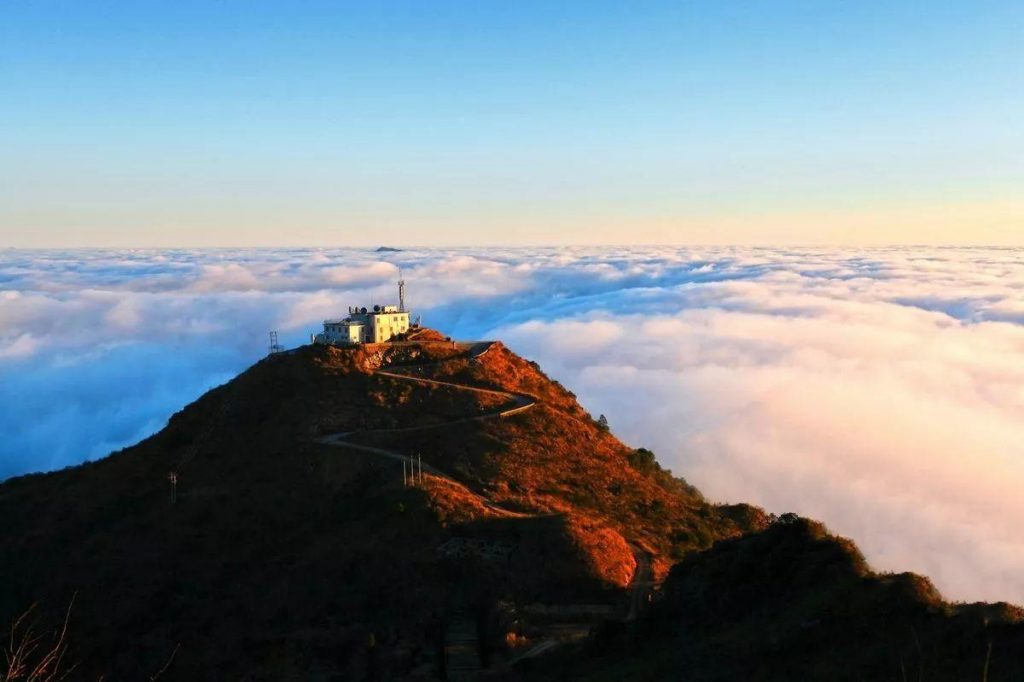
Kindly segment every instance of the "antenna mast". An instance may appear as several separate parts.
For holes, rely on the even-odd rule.
[[[277,331],[269,331],[270,340],[269,351],[269,355],[273,355],[279,353],[283,351],[283,346],[279,344],[278,339],[278,335]]]
[[[406,312],[405,303],[405,281],[400,268],[400,278],[398,282],[399,296],[399,312]]]

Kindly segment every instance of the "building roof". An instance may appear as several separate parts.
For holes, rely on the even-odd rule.
[[[351,312],[349,316],[344,318],[326,319],[323,322],[324,325],[334,325],[361,326],[365,325],[369,318],[376,315],[409,315],[409,311],[399,311],[396,306],[380,306],[380,310],[368,310],[365,313],[357,311]]]

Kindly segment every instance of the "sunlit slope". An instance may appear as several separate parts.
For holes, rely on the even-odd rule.
[[[159,434],[103,460],[55,473],[17,478],[0,486],[0,613],[7,618],[39,600],[43,617],[56,619],[74,595],[71,646],[81,674],[122,679],[154,674],[177,646],[174,675],[226,677],[281,674],[359,676],[375,666],[398,674],[434,665],[434,652],[450,615],[478,608],[493,614],[497,604],[605,603],[617,613],[639,562],[651,562],[660,573],[687,552],[759,526],[763,518],[755,509],[715,507],[599,426],[563,387],[499,344],[454,345],[427,331],[418,342],[347,349],[308,347],[267,358],[175,415]],[[430,471],[413,488],[403,485],[402,455],[414,455]],[[445,553],[460,543],[500,548],[500,560]]]

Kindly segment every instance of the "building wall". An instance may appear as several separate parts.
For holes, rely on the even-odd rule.
[[[410,316],[408,312],[389,311],[381,313],[369,313],[351,316],[352,320],[361,324],[324,323],[324,333],[316,335],[313,339],[319,343],[355,344],[360,343],[381,343],[408,331],[410,327]]]
[[[330,344],[337,343],[341,344],[360,343],[363,339],[363,325],[347,325],[339,323],[324,324],[324,331],[313,339],[317,342]]]
[[[372,321],[372,330],[370,334],[373,343],[378,343],[386,341],[397,335],[408,331],[409,327],[409,312],[389,312],[387,313],[374,314],[370,316]]]

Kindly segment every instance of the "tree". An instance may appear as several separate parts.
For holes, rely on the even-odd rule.
[[[609,424],[607,419],[605,415],[601,414],[597,420],[597,424],[600,429],[604,431],[609,431]]]
[[[629,462],[632,467],[640,471],[650,471],[656,469],[656,457],[653,452],[645,448],[639,448],[630,453],[629,458]]]

